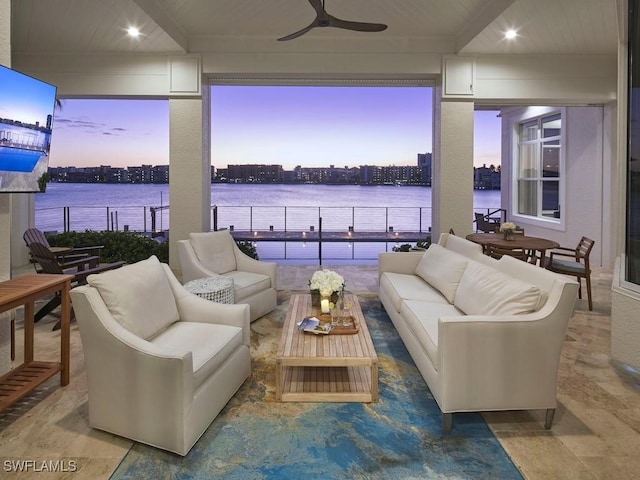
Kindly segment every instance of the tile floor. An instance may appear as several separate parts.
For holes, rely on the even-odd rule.
[[[586,300],[579,300],[566,337],[559,374],[559,406],[552,431],[543,428],[543,411],[485,413],[486,420],[511,458],[526,478],[535,479],[625,479],[640,478],[640,379],[625,377],[610,365],[610,297],[611,271],[597,270],[594,275],[594,312],[587,311]],[[66,388],[59,388],[57,376],[22,401],[0,414],[0,478],[108,478],[132,444],[128,440],[92,429],[87,425],[86,379],[78,327],[73,323],[71,341],[71,382]],[[348,289],[356,293],[377,291],[377,266],[326,266],[338,271],[345,277]],[[59,335],[50,329],[56,319],[49,316],[36,326],[36,350],[40,359],[55,359],[59,354]],[[7,461],[20,459],[38,462],[62,460],[62,466],[78,468],[76,473],[56,474],[6,472]],[[308,280],[318,266],[278,266],[279,289],[306,290]],[[17,363],[21,362],[22,330],[18,329]]]

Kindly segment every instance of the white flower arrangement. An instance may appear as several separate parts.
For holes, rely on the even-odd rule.
[[[505,222],[500,225],[500,230],[501,232],[512,233],[516,230],[517,226],[514,223],[510,222]]]
[[[334,292],[338,292],[344,289],[344,278],[336,272],[329,270],[319,270],[314,273],[309,283],[310,290],[318,290],[321,296],[328,297]]]

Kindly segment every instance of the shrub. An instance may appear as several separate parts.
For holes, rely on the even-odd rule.
[[[251,241],[238,241],[236,242],[240,250],[247,255],[257,260],[259,259],[258,256],[256,248]]]
[[[156,255],[161,262],[168,263],[169,255],[169,247],[168,242],[159,243],[147,236],[134,232],[108,231],[93,231],[89,230],[82,232],[67,232],[47,237],[49,242],[53,246],[69,246],[78,247],[104,245],[101,255],[101,262],[125,261],[127,263],[133,263],[148,258],[152,255]]]
[[[397,252],[409,252],[414,247],[410,244],[404,244],[392,247],[392,251]],[[425,240],[416,242],[415,248],[425,249],[429,248],[431,242],[431,238],[429,235]]]

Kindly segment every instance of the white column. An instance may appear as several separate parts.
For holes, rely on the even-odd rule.
[[[463,237],[472,232],[473,212],[473,136],[474,102],[468,99],[441,99],[441,87],[434,87],[434,123],[432,198],[432,241],[437,242],[441,232],[448,232],[452,227],[456,234]]]
[[[179,98],[170,100],[170,171],[169,194],[170,216],[169,220],[170,230],[169,236],[170,242],[169,256],[171,268],[180,275],[179,262],[175,243],[182,239],[187,239],[190,232],[210,231],[210,210],[211,198],[210,165],[208,148],[204,148],[203,138],[209,138],[203,134],[203,126],[208,109],[202,106],[208,102],[200,98]]]
[[[11,272],[11,194],[0,194],[0,281],[10,278]],[[11,66],[10,21],[11,0],[0,0],[0,64],[7,66]],[[10,354],[10,334],[9,313],[0,314],[0,376],[11,369]]]

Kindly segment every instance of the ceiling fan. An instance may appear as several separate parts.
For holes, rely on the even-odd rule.
[[[375,23],[359,22],[348,21],[337,18],[327,13],[324,7],[324,0],[309,0],[309,2],[316,12],[316,17],[312,23],[306,27],[298,31],[284,37],[278,38],[278,41],[285,41],[294,39],[299,37],[316,27],[332,27],[364,32],[379,32],[386,29],[388,25]]]

